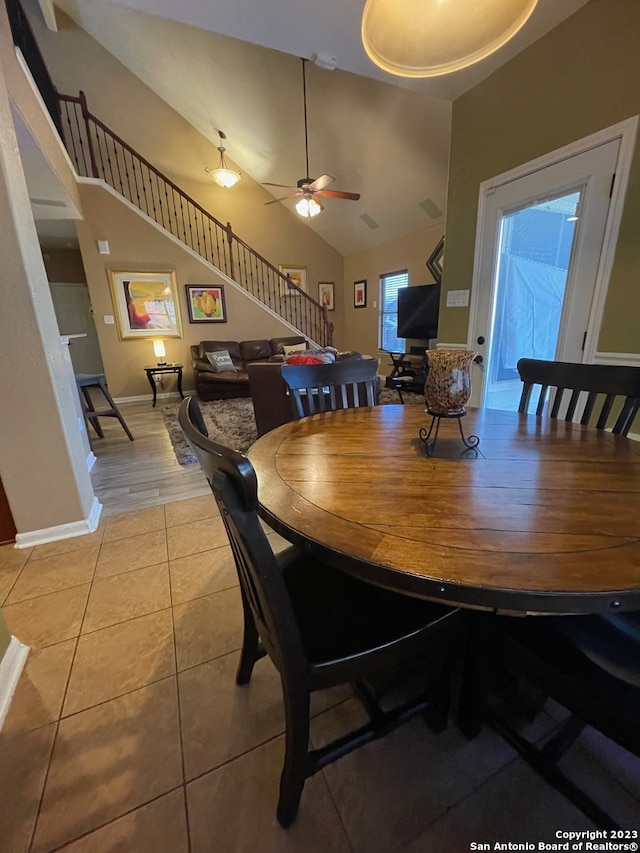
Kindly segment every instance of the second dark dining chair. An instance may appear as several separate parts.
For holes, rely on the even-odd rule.
[[[532,616],[522,619],[498,617],[496,624],[496,642],[501,660],[517,679],[524,678],[535,685],[545,698],[551,697],[571,712],[546,745],[540,746],[529,742],[503,720],[496,721],[498,729],[545,779],[564,793],[601,828],[616,828],[616,822],[574,782],[563,773],[557,764],[588,724],[640,757],[640,615],[636,613],[613,613],[588,616]],[[536,414],[543,415],[548,389],[556,388],[549,403],[549,415],[570,421],[579,416],[581,425],[593,424],[598,429],[604,429],[608,421],[613,420],[612,432],[626,437],[640,406],[640,367],[577,364],[520,358],[517,367],[524,384],[519,411],[526,413],[533,387],[540,385]],[[533,710],[540,710],[542,703],[538,703]]]
[[[320,412],[364,406],[373,406],[376,401],[376,391],[378,360],[373,358],[316,365],[282,365],[281,374],[289,391],[294,417],[300,418]]]
[[[211,486],[229,538],[239,578],[244,615],[244,636],[236,680],[238,685],[249,683],[255,663],[267,653],[280,674],[286,721],[284,766],[281,775],[277,819],[284,828],[294,822],[306,779],[336,759],[385,734],[421,712],[434,731],[441,731],[447,724],[452,663],[461,622],[456,608],[411,598],[370,585],[326,565],[307,552],[293,546],[275,555],[257,516],[258,486],[255,472],[247,456],[209,440],[197,402],[190,397],[180,405],[179,422]],[[309,749],[310,693],[318,690],[349,682],[371,718],[368,724],[319,749]],[[423,694],[390,710],[381,708],[364,681],[411,661],[420,661],[429,688]]]
[[[540,386],[534,411],[538,416],[544,413],[546,404],[551,418],[562,416],[567,422],[579,418],[580,424],[587,425],[591,423],[598,429],[605,429],[613,411],[615,420],[611,431],[626,436],[640,407],[640,367],[617,365],[584,364],[523,358],[516,364],[523,386],[518,412],[528,412],[534,386]],[[620,411],[616,409],[616,399],[620,401]],[[551,395],[547,405],[550,388]]]

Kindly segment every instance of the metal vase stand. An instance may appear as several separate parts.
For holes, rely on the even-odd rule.
[[[480,440],[479,436],[471,435],[465,437],[462,426],[461,419],[467,413],[464,408],[449,412],[444,412],[433,410],[427,407],[426,412],[432,416],[432,420],[428,430],[425,428],[420,428],[419,435],[420,439],[425,443],[426,453],[428,457],[432,456],[437,442],[441,419],[449,419],[453,418],[457,420],[462,441],[465,446],[464,454],[469,450],[477,450]],[[434,427],[435,424],[435,434],[432,442],[431,437]]]

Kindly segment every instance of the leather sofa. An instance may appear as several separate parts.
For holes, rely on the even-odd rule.
[[[207,340],[191,346],[192,365],[194,372],[195,387],[199,398],[206,401],[250,396],[249,378],[247,368],[250,364],[263,363],[282,363],[284,359],[284,346],[299,344],[307,346],[306,340],[299,336],[239,341]],[[206,357],[206,352],[218,352],[227,350],[236,370],[217,372]]]

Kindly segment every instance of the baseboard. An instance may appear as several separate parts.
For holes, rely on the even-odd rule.
[[[125,403],[147,401],[152,404],[153,397],[152,394],[141,395],[113,398],[117,405]],[[157,394],[157,400],[173,398],[182,399],[177,391],[161,392]],[[192,389],[183,391],[185,397],[196,395],[195,389]]]
[[[10,642],[0,663],[0,731],[2,728],[21,674],[29,654],[30,648],[19,641],[16,637],[12,636]]]
[[[90,451],[86,458],[87,468],[88,471],[91,471],[94,465],[97,460],[97,458],[92,451]]]
[[[81,521],[17,534],[15,547],[19,549],[35,546],[91,533],[97,529],[103,506],[94,495],[92,506],[88,517]]]

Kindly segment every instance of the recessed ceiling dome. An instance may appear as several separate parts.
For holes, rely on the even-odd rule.
[[[362,17],[362,40],[366,52],[375,64],[394,75],[419,78],[437,76],[459,70],[477,62],[498,50],[520,30],[534,11],[539,0],[367,0]]]

